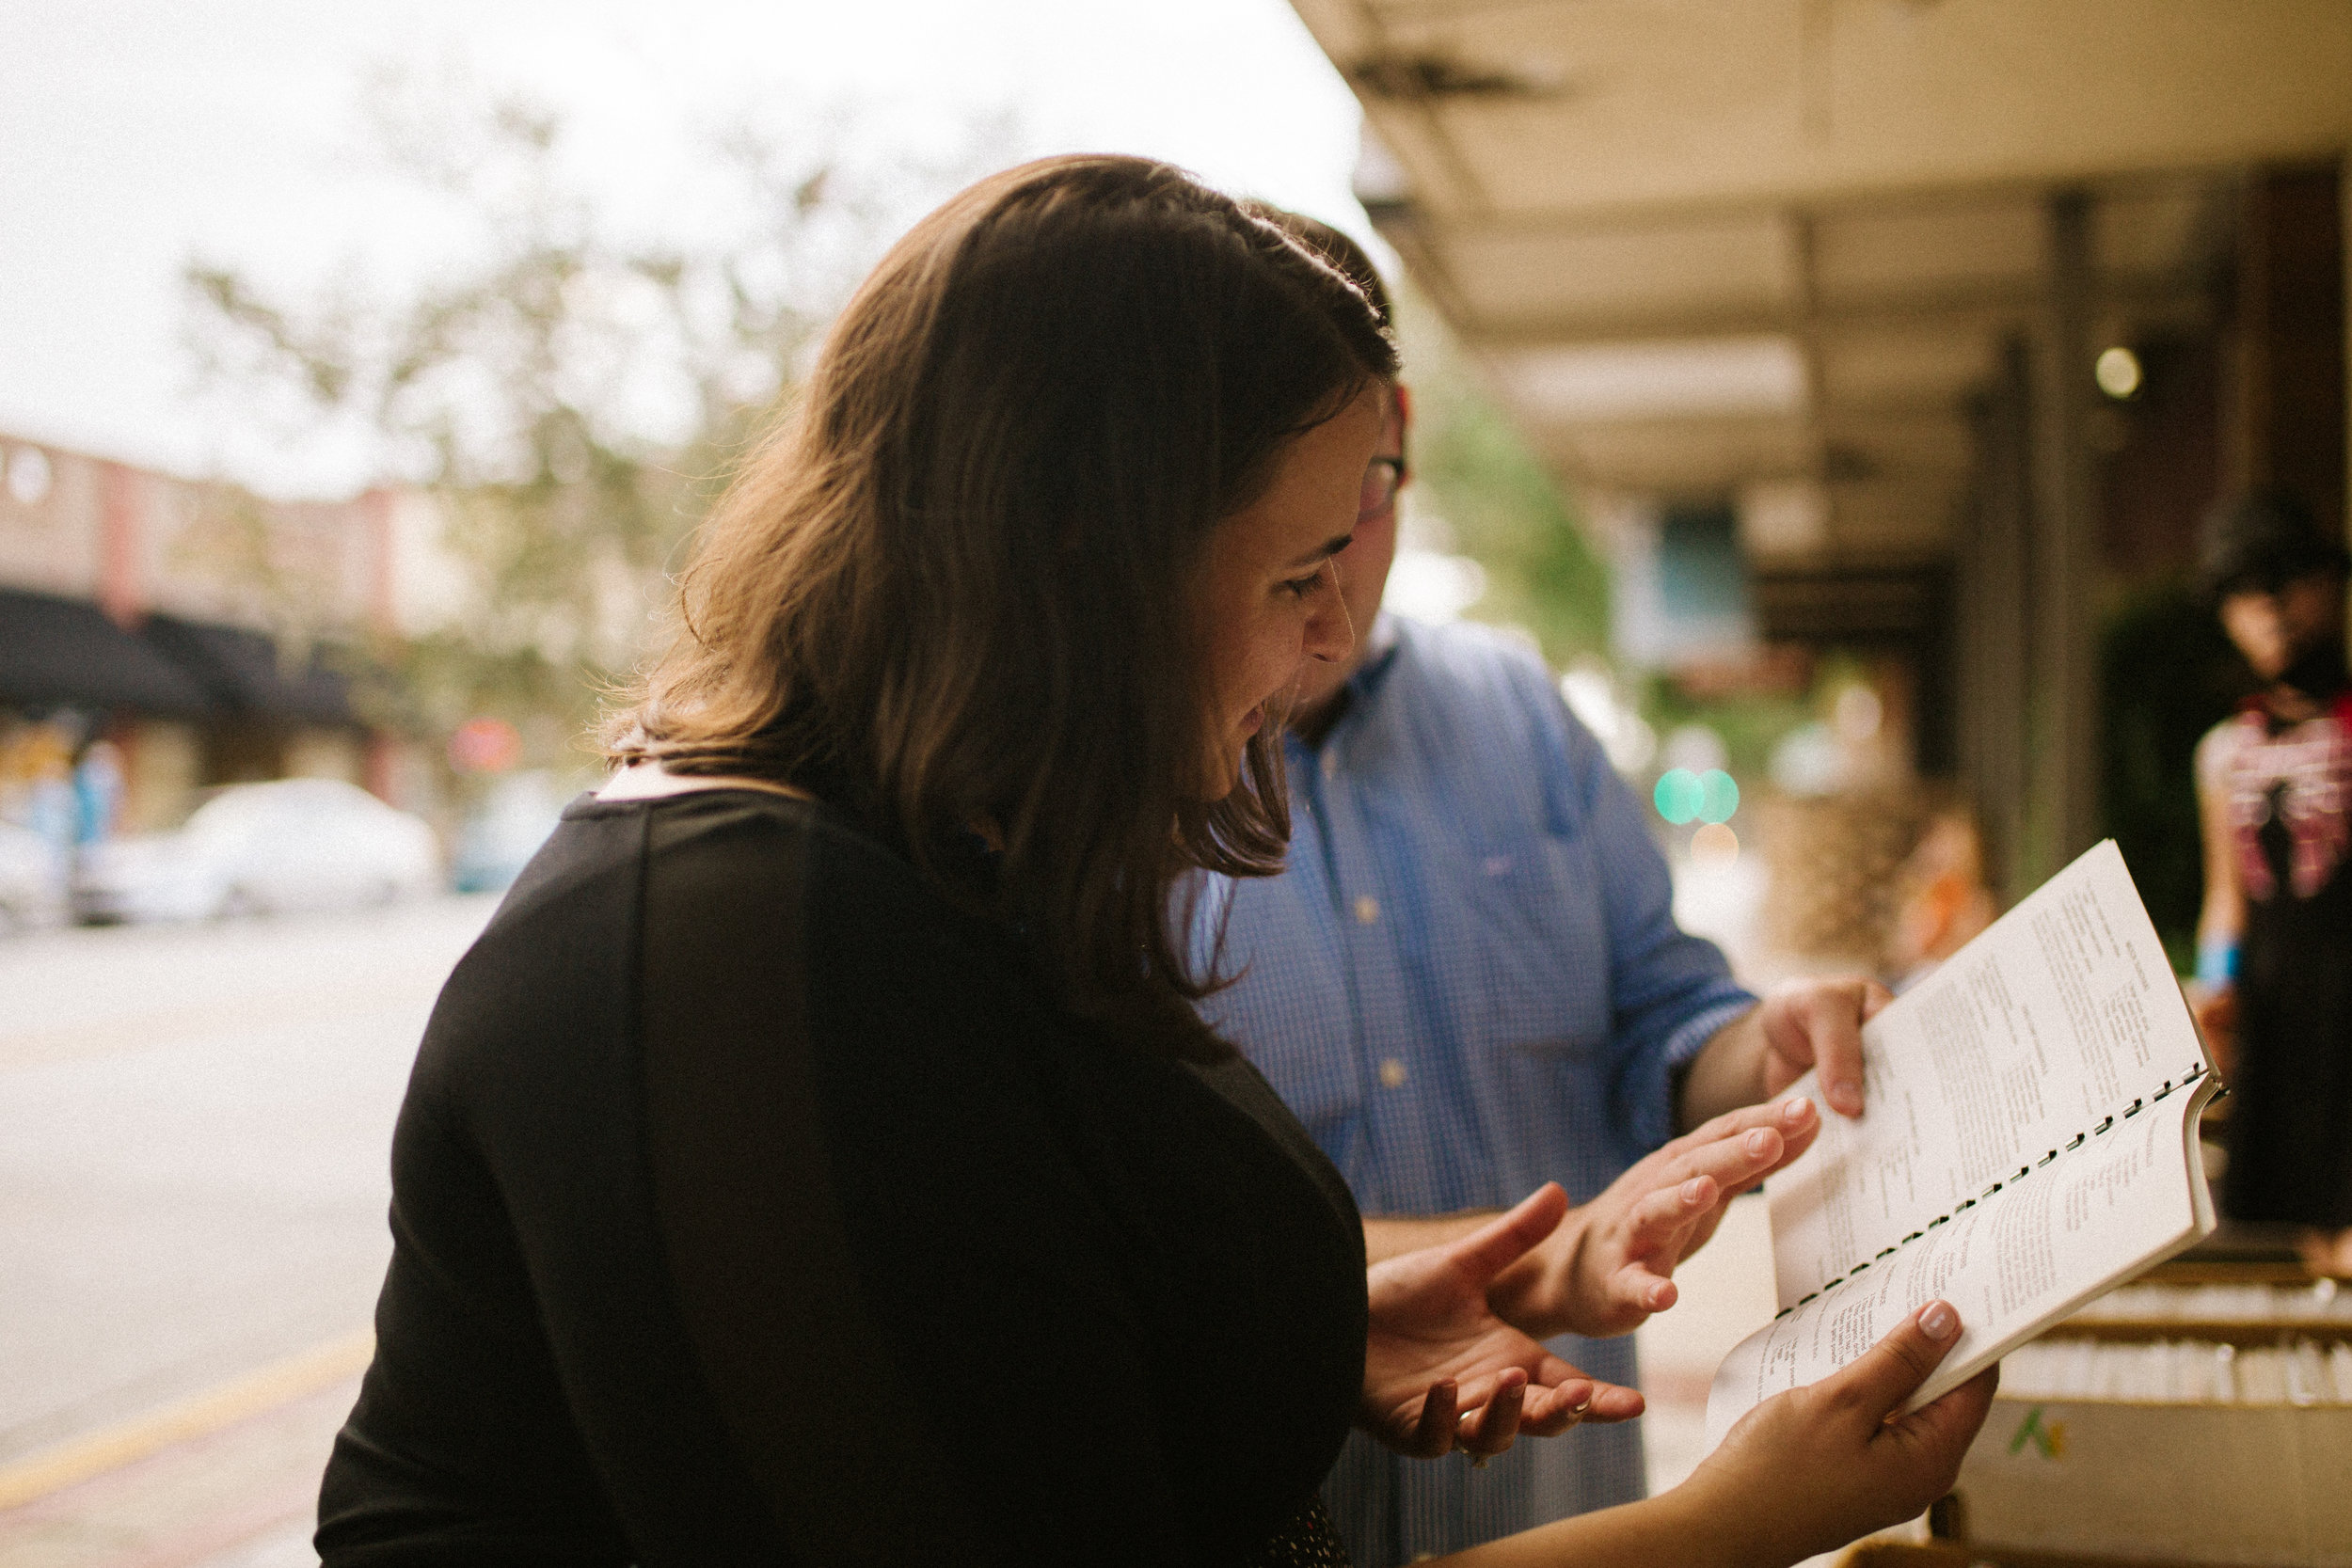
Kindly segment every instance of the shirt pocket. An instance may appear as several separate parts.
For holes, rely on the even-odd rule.
[[[1502,845],[1474,848],[1463,880],[1469,907],[1456,937],[1469,949],[1461,971],[1476,978],[1470,1005],[1479,1042],[1490,1048],[1579,1058],[1598,1054],[1608,1044],[1612,1023],[1608,933],[1591,847],[1586,837],[1535,834]]]

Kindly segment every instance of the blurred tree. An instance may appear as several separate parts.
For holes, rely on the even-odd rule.
[[[1446,545],[1476,560],[1486,570],[1486,593],[1468,612],[1480,620],[1527,628],[1556,668],[1581,656],[1605,656],[1609,647],[1609,571],[1549,472],[1508,422],[1433,307],[1402,278],[1395,292],[1400,345],[1415,414],[1409,456],[1425,501],[1453,536]]]
[[[344,281],[289,304],[234,267],[197,261],[186,269],[199,354],[211,379],[242,394],[286,391],[320,423],[357,436],[380,471],[427,489],[445,521],[442,546],[463,579],[462,598],[440,624],[373,654],[390,672],[404,726],[437,736],[477,713],[517,721],[543,763],[582,730],[602,690],[634,657],[679,546],[890,231],[975,168],[928,168],[909,156],[845,157],[837,116],[833,135],[786,139],[743,126],[713,140],[724,217],[686,245],[621,239],[566,173],[558,117],[521,99],[486,100],[469,86],[390,75],[378,81],[373,105],[379,141],[395,172],[445,209],[469,244],[439,276],[406,288]],[[969,162],[1001,150],[1007,127],[978,126]]]

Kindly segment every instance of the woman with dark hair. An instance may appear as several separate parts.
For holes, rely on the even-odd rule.
[[[2226,1061],[2232,1088],[2222,1207],[2233,1220],[2297,1226],[2307,1263],[2321,1273],[2352,1276],[2352,681],[2344,645],[2347,550],[2296,497],[2276,490],[2244,496],[2217,510],[2207,525],[2201,571],[2225,629],[2262,688],[2199,744],[2197,768],[2206,878],[2199,931],[2200,1016]]]
[[[897,245],[841,316],[795,413],[717,508],[682,588],[682,627],[610,736],[623,771],[567,816],[442,993],[394,1137],[393,1258],[377,1314],[377,1354],[325,1478],[318,1545],[331,1564],[1332,1560],[1313,1494],[1352,1421],[1429,1456],[1637,1413],[1639,1397],[1578,1375],[1487,1312],[1485,1285],[1561,1218],[1556,1187],[1463,1241],[1366,1269],[1346,1189],[1259,1078],[1200,1022],[1170,896],[1196,867],[1255,876],[1279,864],[1287,828],[1273,730],[1302,659],[1340,657],[1352,641],[1327,566],[1353,529],[1393,350],[1359,292],[1312,255],[1175,169],[1132,158],[1066,158],[1009,170],[955,198]],[[1914,1512],[1943,1489],[1986,1405],[1984,1383],[1885,1425],[1958,1331],[1936,1303],[1843,1376],[1766,1406],[1674,1497],[1501,1544],[1496,1561],[1654,1555],[1664,1542],[1699,1560],[1788,1560]],[[1686,1140],[1605,1244],[1638,1287],[1649,1251],[1678,1248],[1804,1117],[1745,1112]]]

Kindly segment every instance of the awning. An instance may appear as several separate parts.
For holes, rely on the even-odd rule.
[[[216,705],[206,689],[173,659],[117,626],[94,604],[21,590],[0,589],[0,704],[34,710],[67,706],[88,709],[126,708],[159,717],[197,718]]]
[[[283,661],[274,640],[261,632],[159,613],[150,616],[139,630],[140,640],[184,671],[208,694],[215,712],[322,725],[350,725],[358,722],[351,705],[348,679],[329,665],[322,650],[313,649],[303,663]]]

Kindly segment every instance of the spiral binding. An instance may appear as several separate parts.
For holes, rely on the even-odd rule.
[[[2061,1151],[2071,1152],[2113,1129],[2120,1119],[2127,1119],[2204,1076],[2209,1069],[2201,1062],[2177,1081],[2166,1080],[2153,1096],[2134,1099],[2120,1116],[2109,1114],[2087,1132],[2078,1132],[2058,1148],[2054,1148],[2000,1181],[1995,1181],[1976,1198],[1963,1199],[1949,1212],[1938,1216],[1867,1260],[1858,1263],[1775,1314],[1775,1322],[1821,1296],[1934,1229],[2058,1159]]]

